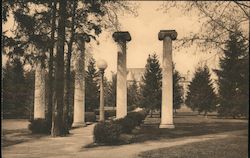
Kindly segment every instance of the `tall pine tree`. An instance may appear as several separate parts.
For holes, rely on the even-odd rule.
[[[161,70],[158,58],[156,54],[154,54],[148,56],[147,63],[145,67],[146,69],[144,75],[142,79],[143,83],[141,88],[142,96],[141,105],[147,109],[152,111],[153,110],[159,110],[161,106],[161,98],[162,92],[161,88],[162,84],[161,85],[162,75]]]
[[[139,96],[138,88],[137,84],[135,80],[133,80],[131,84],[128,85],[127,99],[128,107],[132,107],[129,109],[131,110],[136,106],[138,106],[138,94]]]
[[[235,117],[240,116],[248,116],[249,96],[249,52],[248,48],[247,41],[242,38],[242,34],[237,28],[235,32],[230,33],[229,38],[226,44],[226,49],[224,52],[224,56],[220,60],[220,70],[216,70],[218,77],[219,91],[220,99],[219,97],[220,105],[218,113],[222,116],[231,116]]]
[[[216,94],[215,94],[213,86],[212,81],[210,78],[211,74],[210,76],[209,68],[206,66],[202,67],[198,67],[190,84],[188,87],[189,90],[187,94],[187,98],[186,102],[189,107],[193,110],[198,110],[199,113],[204,112],[204,116],[207,116],[207,113],[212,111],[215,110],[216,100]]]
[[[180,108],[182,103],[183,103],[183,88],[180,84],[181,77],[180,73],[176,70],[174,68],[173,81],[173,93],[174,91],[173,97],[174,95],[173,102],[174,100],[173,104],[173,108],[175,113],[176,113],[176,109],[179,109]]]
[[[114,72],[112,75],[112,80],[110,84],[109,82],[109,89],[106,99],[107,105],[115,107],[116,105],[116,89],[117,85],[116,87],[117,81],[117,76]]]
[[[24,75],[24,71],[23,64],[20,59],[21,58],[15,58],[12,60],[8,60],[4,69],[3,80],[3,108],[4,112],[6,112],[17,118],[20,117],[26,116],[29,108],[28,101],[28,96],[26,84],[26,80]]]
[[[95,60],[92,58],[90,58],[89,61],[87,68],[86,74],[85,95],[85,101],[86,111],[93,111],[93,110],[98,108],[99,106],[99,91],[98,82],[97,77],[98,79],[98,73],[96,69]]]

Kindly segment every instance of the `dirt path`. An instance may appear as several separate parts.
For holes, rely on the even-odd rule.
[[[43,137],[42,138],[37,140],[33,140],[19,144],[14,145],[3,148],[2,147],[2,152],[3,158],[45,158],[49,157],[53,158],[58,157],[65,158],[63,157],[71,158],[78,157],[76,156],[78,153],[80,149],[81,151],[82,146],[86,145],[92,142],[93,141],[93,137],[92,135],[94,124],[93,124],[84,128],[80,128],[72,130],[70,135],[66,137],[61,137],[53,138],[49,136]]]

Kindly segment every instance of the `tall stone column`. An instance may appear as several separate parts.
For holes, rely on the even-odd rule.
[[[45,70],[42,66],[41,61],[37,61],[35,69],[35,84],[34,101],[34,119],[45,119]]]
[[[80,51],[79,50],[76,56],[75,71],[75,83],[74,102],[74,107],[73,122],[72,127],[82,127],[86,126],[85,121],[85,43],[90,41],[90,39],[86,36],[82,36],[84,37],[78,37],[78,44]]]
[[[161,30],[158,35],[158,39],[163,41],[163,53],[162,72],[162,96],[161,115],[161,121],[160,128],[174,128],[173,121],[173,71],[172,52],[172,40],[175,40],[177,36],[177,32],[174,30]]]
[[[126,82],[127,75],[126,56],[126,43],[127,41],[131,41],[131,37],[129,33],[130,32],[114,32],[113,34],[113,38],[115,42],[117,42],[118,47],[118,51],[117,70],[117,85],[116,104],[116,118],[122,118],[126,116],[127,114],[127,80]]]

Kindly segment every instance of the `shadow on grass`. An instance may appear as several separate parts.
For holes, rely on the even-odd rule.
[[[214,140],[209,140],[202,142],[191,143],[183,145],[176,146],[164,148],[156,149],[143,152],[138,155],[138,158],[167,158],[165,157],[172,158],[201,158],[199,157],[206,158],[242,158],[247,157],[248,153],[247,147],[248,145],[247,137],[230,137],[230,138]]]
[[[133,134],[129,134],[129,138],[119,142],[111,144],[102,144],[92,143],[82,148],[93,148],[101,146],[113,146],[124,145],[134,143],[140,143],[151,140],[169,139],[189,137],[192,136],[199,136],[203,135],[220,133],[225,132],[240,130],[244,130],[248,129],[248,125],[247,121],[243,121],[234,119],[226,119],[218,118],[217,119],[215,115],[211,115],[207,118],[203,118],[205,117],[196,114],[188,113],[175,115],[174,120],[175,129],[165,129],[159,128],[159,124],[160,120],[159,115],[158,117],[152,116],[154,117],[147,117],[146,120],[147,124],[143,125],[137,130]]]
[[[9,130],[3,129],[2,134],[2,147],[6,147],[18,144],[29,141],[34,140],[36,140],[46,136],[48,136],[48,134],[33,134],[27,129],[23,129]]]
[[[142,142],[150,140],[157,140],[166,138],[169,139],[186,137],[191,136],[199,136],[209,134],[213,134],[230,131],[241,130],[248,129],[248,127],[247,123],[241,122],[204,122],[194,123],[190,122],[192,123],[175,123],[175,129],[160,129],[158,123],[157,125],[147,126],[143,126],[138,132],[132,141],[133,143]]]

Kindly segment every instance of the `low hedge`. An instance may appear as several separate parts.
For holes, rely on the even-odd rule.
[[[126,117],[119,119],[114,121],[114,123],[119,124],[122,126],[122,133],[131,133],[132,131],[135,127],[140,125],[146,116],[146,112],[142,111],[138,112],[132,112],[128,113]]]
[[[128,112],[130,112],[137,108],[137,106],[135,105],[131,105],[127,107]]]
[[[116,110],[105,110],[105,115],[104,113],[105,119],[108,119],[110,117],[116,116]],[[96,115],[99,115],[99,109],[98,109],[94,111]]]
[[[119,138],[122,133],[126,133],[127,134],[132,132],[132,131],[135,127],[140,125],[146,116],[147,113],[145,111],[142,111],[138,112],[134,112],[128,113],[126,117],[120,119],[114,120],[110,122],[98,122],[94,128],[94,139],[96,143],[114,144],[118,142],[119,142]]]
[[[50,134],[51,130],[51,123],[48,121],[44,119],[36,119],[34,120],[30,120],[30,124],[28,125],[28,129],[34,134]]]
[[[114,121],[114,123],[119,124],[120,124],[122,128],[120,129],[122,129],[122,133],[131,133],[134,127],[135,127],[135,123],[131,118],[125,117],[126,118],[122,118]]]
[[[85,122],[96,122],[96,116],[95,112],[85,112]]]
[[[97,143],[114,144],[118,142],[119,142],[119,137],[121,133],[121,126],[119,124],[115,124],[111,122],[99,122],[94,128],[94,141]]]
[[[105,113],[105,119],[108,119],[110,117],[116,116],[116,110],[106,110]]]

